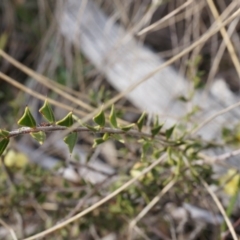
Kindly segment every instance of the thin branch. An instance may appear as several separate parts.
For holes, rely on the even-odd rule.
[[[69,132],[92,132],[98,134],[106,134],[104,133],[113,134],[122,134],[140,138],[142,137],[153,138],[151,134],[137,131],[138,130],[132,130],[126,131],[119,129],[115,129],[107,127],[101,128],[100,129],[95,131],[83,126],[74,128]],[[27,127],[23,127],[9,132],[9,138],[14,137],[20,136],[21,135],[28,134],[41,131],[46,133],[47,132],[64,131],[70,129],[69,127],[59,126],[55,125],[51,125],[49,126],[38,126],[34,128]],[[154,139],[161,141],[162,144],[166,144],[171,145],[169,144],[174,144],[174,142],[168,141],[162,136],[159,135],[154,137]]]

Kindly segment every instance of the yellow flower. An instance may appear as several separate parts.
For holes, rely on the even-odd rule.
[[[239,192],[240,188],[240,175],[237,170],[233,169],[229,169],[227,173],[222,177],[220,182],[225,184],[224,186],[224,190],[229,196],[233,196]]]
[[[7,167],[13,167],[22,168],[28,163],[28,159],[26,155],[20,152],[17,152],[13,150],[9,150],[6,155],[4,159],[4,162]]]

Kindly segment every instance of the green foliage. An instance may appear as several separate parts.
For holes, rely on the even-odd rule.
[[[73,119],[72,112],[69,112],[64,118],[56,122],[56,124],[60,126],[71,127],[73,124]]]
[[[96,138],[95,140],[94,138],[93,148],[94,148],[99,145],[105,142],[106,141],[102,138]]]
[[[126,132],[127,132],[132,129],[135,125],[135,123],[130,124],[125,126],[120,126],[120,129]]]
[[[166,133],[166,138],[169,139],[171,137],[173,132],[175,128],[175,125],[173,126],[168,129],[167,128],[165,135]]]
[[[109,119],[110,123],[113,128],[118,128],[117,120],[116,115],[116,114],[115,110],[114,105],[112,105],[111,110],[109,117]]]
[[[0,129],[0,138],[7,138],[9,136],[9,132],[5,130]]]
[[[2,138],[4,139],[0,140],[0,157],[2,155],[8,145],[9,141],[9,139],[7,138]]]
[[[134,184],[111,200],[107,206],[104,205],[95,211],[91,212],[88,218],[77,225],[78,231],[88,229],[91,224],[97,224],[100,233],[104,235],[104,231],[110,231],[108,225],[115,219],[115,224],[110,229],[116,232],[124,231],[125,222],[122,219],[132,219],[141,212],[144,206],[149,204],[171,181],[176,180],[178,187],[171,189],[171,194],[176,196],[181,200],[185,199],[188,195],[190,203],[192,197],[202,194],[202,190],[196,188],[201,184],[200,177],[204,179],[209,185],[217,182],[212,178],[213,174],[212,167],[206,164],[196,164],[196,159],[199,159],[199,152],[206,148],[211,147],[211,144],[204,143],[198,139],[185,139],[183,134],[186,129],[180,129],[181,133],[181,137],[177,137],[179,129],[174,125],[167,129],[163,129],[163,123],[159,123],[159,117],[156,116],[155,121],[150,124],[148,134],[143,131],[146,118],[146,113],[142,114],[136,123],[131,123],[125,126],[120,126],[117,122],[115,107],[112,105],[109,117],[105,119],[105,114],[103,108],[93,119],[95,126],[87,123],[81,124],[81,127],[72,129],[63,140],[67,146],[71,155],[78,139],[78,131],[82,130],[90,132],[93,136],[93,142],[92,147],[94,148],[110,139],[116,140],[115,142],[119,149],[118,157],[124,161],[123,166],[123,176],[119,170],[119,178],[110,185],[110,189],[114,190],[119,188],[124,183],[131,178],[137,176],[165,153],[167,157],[161,164],[154,167],[138,179],[139,184]],[[75,191],[44,194],[42,190],[43,183],[49,186],[56,184],[61,189],[68,189],[72,183],[63,180],[60,184],[59,181],[51,182],[54,177],[40,169],[32,166],[23,157],[21,162],[19,156],[16,164],[12,163],[9,159],[10,151],[6,149],[9,143],[9,139],[13,136],[12,132],[0,129],[0,156],[4,152],[9,153],[9,155],[4,154],[5,162],[5,167],[11,175],[18,175],[20,171],[24,172],[25,180],[17,181],[14,185],[8,197],[9,202],[5,204],[7,209],[16,206],[20,209],[19,200],[31,198],[33,195],[38,204],[45,204],[54,196],[56,202],[66,202],[76,200],[77,203],[81,198],[85,197],[90,187],[101,199],[105,191],[101,192],[85,180],[81,179],[81,189],[88,189],[76,193]],[[30,135],[42,145],[47,137],[44,131],[51,130],[55,127],[61,130],[66,130],[73,126],[73,113],[69,112],[64,118],[56,122],[51,106],[46,99],[39,111],[50,124],[39,128],[28,107],[26,107],[24,114],[18,122],[20,125],[30,127],[27,130]],[[130,165],[126,162],[127,156],[134,156],[140,160]],[[57,207],[54,211],[63,218],[66,214],[66,209]],[[5,172],[0,178],[0,184],[6,184],[7,180],[7,176]],[[228,138],[234,130],[224,129],[223,136]],[[19,128],[19,134],[26,133],[26,128]],[[0,185],[0,194],[5,190]],[[66,230],[61,234],[68,236]],[[165,200],[160,199],[160,206]],[[112,128],[105,126],[109,123]],[[78,156],[74,157],[77,163]],[[153,207],[152,212],[158,209]],[[137,149],[135,154],[133,148]],[[47,228],[52,224],[48,223]],[[138,129],[134,128],[135,124]]]
[[[140,132],[142,129],[143,125],[146,118],[146,114],[144,111],[138,120],[136,124]]]
[[[17,123],[18,123],[18,125],[29,127],[33,128],[36,127],[36,122],[29,109],[27,105],[27,107],[25,109],[23,116],[19,119]]]
[[[69,149],[69,152],[72,153],[74,147],[77,141],[77,133],[75,132],[73,132],[69,134],[64,138],[64,141],[67,145]]]
[[[55,123],[55,119],[52,108],[51,107],[47,100],[48,99],[46,99],[43,106],[39,109],[39,111],[48,122],[52,124]]]
[[[30,134],[41,146],[43,144],[46,138],[46,136],[45,132],[41,131],[37,132],[31,132]]]
[[[93,116],[93,121],[101,127],[104,127],[105,125],[105,116],[103,110],[101,110],[94,118]]]

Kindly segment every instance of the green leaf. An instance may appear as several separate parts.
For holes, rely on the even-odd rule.
[[[84,124],[84,126],[88,128],[90,131],[97,132],[99,130],[97,128],[90,126],[92,125]]]
[[[36,127],[36,122],[31,113],[28,107],[28,105],[25,109],[25,111],[23,115],[19,120],[17,123],[18,123],[18,125],[29,127],[34,128]]]
[[[92,147],[94,148],[102,143],[103,143],[106,141],[102,138],[97,138],[93,140],[95,141],[94,142]]]
[[[72,112],[69,112],[65,117],[57,122],[56,123],[57,125],[69,127],[73,125],[73,121]]]
[[[151,131],[153,137],[157,135],[160,131],[163,125],[162,123],[162,125],[158,125],[152,128]]]
[[[41,131],[37,132],[33,132],[29,134],[35,139],[35,140],[39,142],[39,143],[41,146],[44,142],[46,138],[46,136],[45,132]]]
[[[1,140],[0,143],[0,156],[1,156],[8,145],[9,141],[9,138],[5,138]]]
[[[7,138],[9,136],[9,132],[5,130],[0,129],[0,138]]]
[[[120,142],[121,143],[123,143],[124,145],[125,142],[121,135],[115,134],[113,134],[112,137],[113,138]]]
[[[135,125],[135,123],[130,124],[125,126],[121,126],[120,129],[127,132],[128,131],[134,127]]]
[[[102,138],[104,141],[108,140],[109,138],[109,133],[105,133]]]
[[[172,126],[172,127],[166,130],[166,137],[168,140],[171,136],[175,128],[175,125]]]
[[[109,117],[110,124],[113,126],[111,127],[118,128],[117,120],[116,117],[116,113],[114,107],[114,105],[112,105],[111,110]]]
[[[138,120],[137,123],[137,124],[139,131],[141,131],[144,123],[144,121],[146,117],[146,113],[144,111]]]
[[[69,149],[70,153],[72,153],[74,147],[77,141],[77,132],[73,132],[69,134],[64,138],[64,141],[67,145]]]
[[[103,110],[101,110],[94,118],[93,116],[93,121],[101,127],[104,127],[105,125],[105,116]]]
[[[47,100],[48,99],[46,99],[43,106],[39,109],[39,111],[47,121],[51,123],[55,123],[55,119],[52,108],[51,107]]]

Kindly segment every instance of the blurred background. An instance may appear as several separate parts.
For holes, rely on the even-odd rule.
[[[218,27],[218,16],[224,21],[240,8],[239,0],[187,0],[171,0],[167,1],[153,0],[104,0],[65,1],[47,0],[1,0],[0,5],[0,113],[0,129],[18,129],[17,122],[27,104],[39,124],[44,121],[38,111],[46,97],[64,105],[54,104],[54,112],[59,120],[72,109],[79,118],[83,118],[133,84],[155,71],[160,65],[169,60]],[[52,136],[47,145],[40,146],[27,136],[19,137],[12,141],[5,158],[7,166],[1,168],[0,186],[0,219],[12,228],[20,239],[48,228],[60,221],[68,218],[105,196],[122,183],[124,178],[118,177],[123,173],[131,177],[130,171],[140,156],[139,143],[133,141],[128,145],[115,140],[107,142],[97,149],[91,148],[94,135],[85,133],[80,135],[73,159],[77,164],[69,166],[66,162],[70,157],[68,151],[57,134]],[[117,116],[125,123],[136,122],[143,111],[180,121],[186,113],[190,113],[184,127],[196,123],[189,116],[195,114],[194,92],[209,93],[214,96],[206,101],[207,106],[201,116],[201,121],[212,114],[212,110],[217,110],[239,101],[240,75],[240,28],[239,14],[225,28],[225,33],[218,31],[172,62],[171,66],[153,76],[147,76],[151,79],[149,84],[135,86],[134,91],[126,92],[116,104]],[[137,235],[131,239],[219,239],[221,231],[225,233],[225,239],[231,239],[215,206],[203,190],[193,185],[194,192],[186,190],[179,194],[179,190],[188,188],[180,181],[177,188],[166,196],[141,223]],[[128,222],[158,193],[162,183],[155,181],[151,188],[147,189],[149,179],[132,188],[132,193],[127,192],[91,213],[85,218],[51,235],[48,239],[126,239]],[[225,129],[225,136],[228,142],[239,140],[240,129],[238,124],[235,128]],[[226,121],[238,121],[239,112],[235,112],[218,121],[223,126]],[[3,223],[0,232],[0,239],[12,239]],[[236,209],[232,214],[232,222],[239,219]],[[118,179],[109,191],[107,187],[112,183],[113,176]],[[162,173],[162,182],[171,173],[167,171]],[[209,208],[215,217],[212,221],[208,213]],[[202,212],[197,218],[192,217],[196,211]],[[199,196],[203,196],[203,202],[199,204]],[[214,129],[211,137],[217,137]]]

